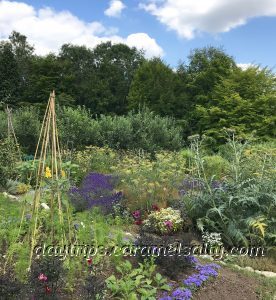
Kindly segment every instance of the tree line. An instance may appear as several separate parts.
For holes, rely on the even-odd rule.
[[[35,55],[34,47],[29,44],[26,37],[17,32],[12,32],[8,41],[0,42],[0,100],[3,109],[6,104],[15,107],[34,106],[42,109],[46,105],[50,91],[56,89],[58,105],[70,107],[85,106],[95,118],[100,115],[122,116],[146,108],[158,115],[174,117],[178,125],[182,126],[184,139],[193,134],[204,134],[215,141],[223,140],[222,128],[230,128],[243,137],[253,133],[259,138],[266,140],[275,137],[276,131],[275,121],[276,101],[276,78],[271,69],[252,66],[244,70],[237,65],[234,59],[221,48],[209,47],[192,50],[186,62],[179,63],[177,68],[173,69],[159,58],[146,59],[143,52],[134,48],[130,48],[123,44],[102,43],[92,49],[82,46],[67,44],[63,45],[58,54],[51,53],[45,56]]]

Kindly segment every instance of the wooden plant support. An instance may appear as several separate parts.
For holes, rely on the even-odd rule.
[[[38,142],[35,153],[34,160],[38,159],[38,166],[36,174],[36,181],[35,188],[32,211],[32,216],[30,232],[30,246],[31,244],[29,266],[31,266],[33,252],[39,237],[39,210],[41,206],[42,184],[46,176],[52,182],[50,202],[51,224],[51,237],[53,245],[56,241],[55,238],[54,217],[57,209],[59,223],[58,225],[62,236],[60,242],[63,246],[66,241],[66,238],[70,239],[71,235],[70,230],[70,217],[68,211],[68,205],[66,210],[68,225],[68,230],[65,230],[64,221],[64,214],[62,206],[62,196],[59,184],[59,181],[62,177],[62,161],[56,120],[55,101],[55,92],[53,91],[50,95],[43,121]]]

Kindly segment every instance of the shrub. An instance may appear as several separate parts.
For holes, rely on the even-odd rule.
[[[35,151],[38,140],[41,124],[38,110],[32,107],[25,107],[19,109],[15,111],[13,115],[14,123],[14,128],[18,141],[22,148],[25,152],[33,154]]]
[[[215,178],[220,179],[224,176],[229,172],[229,162],[225,159],[218,155],[213,155],[211,156],[207,156],[203,157],[204,162],[203,163],[205,170],[206,175],[208,179],[211,179],[215,174]]]
[[[19,155],[17,146],[14,143],[11,139],[5,138],[7,139],[0,140],[0,185],[5,185],[8,179],[14,179],[16,176],[16,165],[19,159]]]
[[[6,186],[9,193],[15,195],[19,195],[24,194],[29,191],[30,187],[30,186],[21,182],[13,180],[8,180]]]
[[[69,107],[64,107],[58,111],[58,123],[61,140],[62,144],[70,148],[76,148],[78,149],[88,145],[97,145],[100,139],[99,136],[100,128],[98,122],[93,120],[91,116],[90,111],[82,107],[73,108]]]

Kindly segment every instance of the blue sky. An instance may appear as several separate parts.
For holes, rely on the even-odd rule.
[[[275,56],[276,50],[276,0],[152,0],[69,0],[63,1],[43,0],[35,0],[13,1],[1,0],[0,5],[0,39],[6,39],[10,31],[16,30],[25,34],[36,47],[39,54],[46,54],[51,51],[56,52],[62,43],[67,42],[78,44],[85,44],[90,47],[94,47],[98,43],[109,39],[115,42],[123,42],[129,45],[144,48],[148,57],[160,56],[174,68],[180,60],[185,61],[188,55],[192,49],[210,45],[221,46],[241,64],[259,64],[273,68],[276,64]]]

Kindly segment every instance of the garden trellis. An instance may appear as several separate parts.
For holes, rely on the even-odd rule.
[[[62,245],[71,238],[69,210],[68,203],[62,200],[61,182],[65,172],[62,169],[62,160],[56,119],[55,102],[55,92],[53,91],[50,95],[43,121],[35,154],[34,161],[38,160],[38,163],[36,173],[36,180],[32,211],[32,216],[30,232],[30,241],[31,245],[30,258],[30,265],[31,263],[34,249],[38,240],[40,223],[40,218],[41,196],[45,189],[45,179],[48,183],[50,188],[48,189],[50,206],[51,220],[51,241],[54,245],[57,241],[55,235],[58,231],[61,235],[61,240],[59,240]],[[65,218],[63,210],[64,203],[66,207],[65,214],[68,216]],[[58,216],[57,222],[55,222],[55,217],[56,213]],[[67,222],[67,229],[65,223]]]

